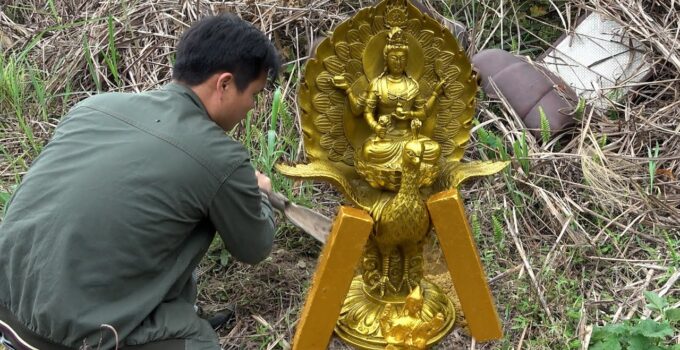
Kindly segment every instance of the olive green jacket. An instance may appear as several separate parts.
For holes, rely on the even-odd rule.
[[[36,335],[54,343],[76,348],[86,341],[93,346],[99,342],[101,324],[108,324],[116,329],[122,345],[132,345],[167,339],[186,339],[188,350],[219,350],[216,335],[206,321],[197,317],[193,307],[197,295],[190,276],[218,231],[227,249],[238,260],[252,264],[263,260],[271,250],[274,228],[271,205],[259,190],[246,148],[228,136],[210,118],[197,96],[190,89],[173,82],[160,90],[139,94],[107,93],[88,98],[74,107],[61,121],[53,137],[32,166],[11,198],[0,226],[0,306]],[[114,339],[105,331],[103,349],[113,348]]]

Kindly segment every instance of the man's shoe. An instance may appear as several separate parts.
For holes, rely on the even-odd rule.
[[[213,329],[217,330],[224,325],[231,321],[235,318],[235,311],[228,309],[226,309],[208,318],[207,319]]]

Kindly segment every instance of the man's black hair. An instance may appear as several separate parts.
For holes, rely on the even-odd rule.
[[[243,91],[250,83],[258,78],[265,71],[272,77],[277,76],[281,62],[279,56],[271,41],[259,30],[249,23],[233,15],[208,16],[193,24],[182,36],[176,49],[176,59],[173,69],[173,79],[191,86],[199,85],[204,82],[212,75],[219,72],[229,72],[233,74],[238,91]]]

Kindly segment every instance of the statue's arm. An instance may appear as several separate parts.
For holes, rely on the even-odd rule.
[[[362,111],[362,103],[360,99],[353,92],[351,88],[350,88],[346,90],[346,92],[350,105],[351,110],[353,115],[358,116]]]
[[[364,110],[364,117],[369,126],[374,131],[378,125],[374,115],[375,109],[377,105],[377,101],[378,97],[376,92],[372,85],[367,94],[366,99],[366,104]]]
[[[423,120],[433,112],[433,108],[442,91],[444,86],[445,80],[441,80],[438,84],[430,96],[427,100],[422,108],[417,109],[417,111],[414,111],[414,116],[421,120]]]
[[[421,99],[421,103],[414,105],[413,111],[405,112],[410,119],[417,119],[423,121],[431,114],[432,110],[438,96],[434,94],[423,104]]]
[[[354,94],[350,85],[347,80],[344,76],[335,76],[332,81],[335,87],[344,91],[347,96],[349,101],[352,114],[356,116],[362,113],[363,104],[360,98]]]
[[[423,105],[422,106],[422,107],[416,105],[413,111],[410,112],[410,115],[411,119],[417,119],[422,121],[426,119],[429,114],[428,111],[427,107],[427,103]]]
[[[431,114],[434,106],[439,95],[439,93],[435,92],[433,92],[431,96],[428,99],[422,109],[423,117],[420,119],[424,119],[427,116]]]
[[[429,98],[423,103],[422,99],[419,99],[414,105],[411,111],[401,111],[401,113],[407,113],[406,116],[410,119],[417,119],[423,121],[430,115],[438,97],[441,92],[442,88],[442,83],[440,83],[435,89]],[[415,81],[414,83],[416,84],[414,89],[416,94],[418,93],[419,87]]]

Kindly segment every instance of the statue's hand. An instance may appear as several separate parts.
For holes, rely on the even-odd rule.
[[[379,138],[385,138],[387,131],[391,124],[391,117],[388,115],[384,115],[380,116],[374,128],[374,131]]]
[[[397,107],[395,111],[396,117],[397,118],[401,120],[404,120],[409,118],[412,117],[411,112],[407,111],[404,110],[403,107]]]
[[[381,126],[383,125],[377,124],[374,130],[374,131],[379,138],[384,139],[386,135],[387,131],[387,127]]]
[[[440,81],[435,88],[434,93],[434,94],[438,95],[442,93],[443,91],[444,86],[446,82],[446,79],[444,79]]]
[[[419,130],[420,129],[422,125],[422,121],[421,121],[418,119],[413,119],[411,122],[411,128],[417,130]]]
[[[341,75],[337,76],[334,76],[332,80],[333,84],[335,87],[343,90],[346,91],[350,88],[350,86],[345,77]]]
[[[385,127],[389,127],[391,123],[391,119],[389,115],[383,115],[379,117],[378,124],[383,126]]]

